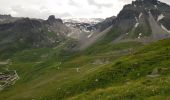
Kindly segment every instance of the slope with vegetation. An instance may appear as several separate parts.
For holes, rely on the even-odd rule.
[[[117,18],[111,18],[103,23],[99,23],[98,27],[102,27],[101,31],[104,32],[93,34],[88,40],[86,47],[84,41],[81,46],[85,46],[82,50],[79,49],[78,41],[67,37],[66,36],[69,31],[68,27],[64,26],[61,19],[55,19],[55,16],[50,16],[48,20],[44,21],[40,20],[24,19],[18,19],[14,21],[0,24],[0,32],[1,36],[0,47],[0,100],[76,100],[142,100],[170,100],[170,39],[167,34],[166,39],[149,43],[143,36],[147,36],[151,38],[154,33],[152,25],[161,28],[160,24],[166,24],[168,30],[168,25],[170,25],[163,20],[169,20],[168,9],[166,12],[167,15],[163,18],[156,22],[155,21],[164,8],[169,9],[169,6],[156,0],[137,0],[128,5],[126,5]],[[108,30],[103,30],[106,23],[110,26]],[[162,30],[157,33],[162,36]],[[148,7],[144,10],[141,6]],[[138,38],[140,31],[142,36]],[[140,16],[139,19],[135,16]],[[140,38],[144,39],[142,42]],[[141,15],[141,10],[143,14]],[[8,41],[12,39],[12,41]]]
[[[85,99],[83,100],[104,99],[127,99],[132,100],[141,99],[147,99],[151,100],[158,99],[163,99],[168,100],[170,87],[169,80],[169,75],[170,55],[169,48],[170,39],[166,39],[143,47],[143,44],[135,42],[123,42],[115,44],[110,42],[109,46],[103,47],[105,46],[100,47],[97,45],[92,48],[87,49],[78,53],[67,54],[65,53],[63,54],[59,51],[64,49],[61,47],[67,44],[67,43],[60,46],[52,49],[48,48],[25,50],[21,52],[16,53],[12,58],[12,64],[10,65],[10,69],[16,69],[21,79],[13,86],[7,88],[3,91],[1,91],[0,97],[6,100],[15,100],[19,99],[26,100],[31,99],[50,100],[67,99],[80,100]],[[96,48],[98,48],[98,52]]]

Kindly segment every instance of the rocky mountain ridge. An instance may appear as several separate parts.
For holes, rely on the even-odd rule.
[[[170,6],[157,0],[136,0],[138,1],[134,1],[130,4],[124,6],[123,10],[119,13],[117,17],[113,22],[113,28],[118,28],[120,32],[122,40],[124,38],[137,38],[139,39],[143,37],[154,37],[152,38],[157,39],[166,38],[169,34],[169,28],[170,24],[166,22],[170,22]],[[155,31],[156,30],[158,31]],[[156,34],[158,35],[155,35]]]

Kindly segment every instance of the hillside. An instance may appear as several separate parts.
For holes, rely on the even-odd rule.
[[[96,31],[92,33],[91,37],[90,38],[82,39],[82,41],[80,41],[80,48],[83,49],[88,47],[93,44],[95,44],[96,41],[105,38],[106,41],[120,42],[123,41],[137,41],[146,42],[146,43],[155,41],[163,39],[170,37],[169,26],[170,26],[168,22],[170,21],[169,19],[170,17],[170,7],[168,4],[161,2],[157,0],[137,0],[131,2],[133,3],[125,5],[118,15],[115,18],[114,16],[106,19],[102,22],[99,23],[95,25]],[[84,41],[88,41],[89,42],[84,42]]]
[[[121,38],[122,39],[131,38],[135,39],[135,38],[139,39],[143,38],[148,37],[155,40],[155,39],[157,40],[165,38],[169,36],[169,32],[166,30],[169,30],[169,25],[164,23],[163,24],[163,20],[167,22],[169,21],[170,10],[170,6],[157,0],[136,0],[138,1],[133,1],[131,4],[125,5],[123,9],[118,15],[117,19],[115,20],[114,27],[119,27],[119,31],[122,33]]]
[[[169,53],[170,55],[169,48],[170,39],[166,39],[158,42],[147,45],[141,48],[137,49],[141,45],[143,44],[134,42],[127,43],[111,44],[114,46],[106,48],[95,53],[94,51],[90,49],[86,51],[81,52],[77,54],[70,55],[70,57],[61,55],[65,58],[59,58],[62,56],[56,52],[60,50],[60,48],[56,48],[52,50],[48,48],[41,49],[25,50],[26,51],[16,53],[11,60],[12,60],[12,64],[9,65],[9,69],[17,70],[20,78],[15,85],[7,88],[1,92],[0,97],[4,100],[15,100],[20,99],[24,100],[31,99],[38,99],[42,100],[47,99],[71,99],[75,100],[76,99],[80,100],[85,99],[89,99],[90,100],[98,98],[108,99],[117,99],[121,98],[128,99],[137,99],[137,98],[154,100],[154,98],[167,99],[169,98],[169,71]],[[30,55],[30,53],[33,54],[35,55]]]
[[[18,20],[12,21],[9,20],[16,19],[13,17],[6,17],[2,19],[4,19],[0,25],[0,46],[1,46],[0,50],[1,56],[0,54],[0,59],[8,59],[9,56],[18,51],[30,48],[34,48],[51,47],[56,46],[65,41],[69,39],[71,39],[66,37],[66,36],[70,30],[69,29],[68,27],[64,25],[61,19],[56,19],[55,16],[48,16],[50,17],[46,20],[35,19],[25,18],[16,18]],[[5,21],[8,20],[8,22]]]
[[[27,18],[16,18],[9,15],[0,15],[0,100],[170,100],[170,94],[170,32],[169,34],[170,26],[169,22],[170,16],[170,6],[157,0],[137,0],[129,4],[124,6],[117,17],[110,17],[101,22],[93,24],[87,23],[79,23],[65,22],[61,19],[57,18],[52,14],[47,20]]]

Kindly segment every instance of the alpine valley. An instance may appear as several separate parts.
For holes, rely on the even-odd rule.
[[[90,18],[92,19],[82,18],[64,19],[56,18],[53,14],[46,20],[42,19],[19,17],[13,17],[10,15],[0,15],[0,100],[170,100],[170,5],[156,0],[136,0],[129,4],[125,5],[118,15],[106,18],[107,19],[97,18]]]

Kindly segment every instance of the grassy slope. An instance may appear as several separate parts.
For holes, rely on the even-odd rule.
[[[5,90],[1,92],[0,97],[4,99],[30,99],[34,98],[38,99],[52,97],[63,87],[67,88],[67,84],[73,84],[78,81],[89,75],[90,73],[94,73],[97,69],[99,69],[106,66],[105,65],[122,56],[128,54],[129,47],[130,48],[137,48],[137,47],[142,45],[141,43],[127,42],[129,43],[124,43],[114,44],[110,43],[104,46],[104,43],[100,44],[101,45],[96,44],[96,45],[84,51],[76,53],[72,53],[70,56],[67,50],[65,53],[63,49],[68,43],[64,44],[64,43],[57,47],[52,49],[50,48],[33,49],[29,50],[25,50],[17,53],[13,55],[11,59],[12,63],[10,66],[11,69],[16,69],[20,77],[20,79],[15,85],[5,89]],[[93,64],[97,61],[99,61],[99,63]],[[77,68],[79,68],[79,72],[77,72]],[[57,98],[61,98],[59,97],[54,97]],[[63,95],[65,94],[64,92]]]
[[[169,77],[170,53],[169,48],[170,38],[144,47],[132,55],[126,56],[129,52],[133,52],[131,48],[135,49],[142,45],[139,43],[133,42],[114,44],[110,43],[106,45],[105,43],[94,44],[94,46],[84,51],[70,55],[64,54],[64,55],[59,52],[63,50],[64,45],[52,49],[48,48],[35,49],[29,50],[25,50],[21,52],[16,53],[12,58],[13,63],[10,66],[11,69],[16,69],[20,77],[20,79],[15,85],[8,88],[1,92],[0,97],[3,100],[27,100],[34,99],[49,100],[72,99],[83,100],[108,99],[125,99],[129,100],[136,99],[151,99],[155,100],[155,98],[159,99],[168,99],[170,90],[169,85],[170,81]],[[155,78],[150,78],[146,77],[156,68],[160,69],[160,76]],[[98,60],[103,63],[94,63],[97,59]],[[79,72],[77,72],[77,68],[79,68]],[[107,63],[104,62],[107,61]]]
[[[104,100],[102,99],[109,100],[162,100],[169,100],[170,98],[170,66],[169,68],[170,62],[170,49],[169,42],[170,44],[170,39],[166,39],[156,43],[154,43],[141,49],[133,55],[124,57],[122,58],[118,61],[113,62],[111,65],[106,65],[105,69],[101,70],[97,73],[96,74],[91,76],[90,79],[95,80],[93,79],[98,78],[99,81],[95,84],[96,87],[100,86],[99,87],[103,86],[105,87],[99,88],[95,88],[95,90],[92,90],[73,97],[68,99],[79,100],[92,100],[99,99]],[[158,69],[157,75],[161,75],[153,78],[147,76],[150,75],[154,69]],[[87,83],[91,83],[92,85],[92,82]]]

